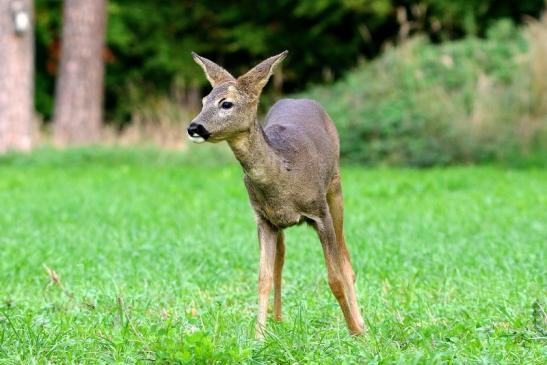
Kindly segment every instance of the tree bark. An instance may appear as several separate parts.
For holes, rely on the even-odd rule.
[[[10,150],[29,150],[32,146],[32,132],[34,109],[34,85],[33,81],[34,73],[33,59],[34,55],[32,22],[33,16],[33,0],[0,0],[0,153]]]
[[[103,49],[105,40],[106,13],[105,0],[65,0],[63,14],[63,25],[60,64],[56,87],[56,97],[54,115],[54,136],[56,143],[63,145],[78,145],[98,142],[100,138],[103,114],[103,86],[104,70]]]

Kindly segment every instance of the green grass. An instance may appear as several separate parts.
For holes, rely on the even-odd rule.
[[[310,363],[321,364],[374,363],[546,363],[547,343],[545,318],[547,245],[547,170],[506,170],[494,167],[457,167],[429,170],[344,168],[342,177],[346,202],[346,233],[357,275],[357,294],[370,331],[365,337],[349,337],[341,313],[328,287],[320,245],[312,230],[302,227],[288,230],[283,295],[284,323],[269,322],[269,334],[264,344],[254,341],[258,251],[253,217],[241,180],[242,170],[236,165],[190,162],[183,155],[140,150],[85,149],[62,152],[43,150],[28,156],[12,155],[0,159],[0,363],[162,363]],[[46,273],[46,266],[60,277]]]

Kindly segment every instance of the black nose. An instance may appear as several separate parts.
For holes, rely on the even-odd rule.
[[[201,137],[205,139],[206,140],[210,135],[210,133],[203,126],[203,125],[195,123],[191,123],[188,128],[187,131],[190,137]]]

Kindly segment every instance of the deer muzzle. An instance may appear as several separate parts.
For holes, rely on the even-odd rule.
[[[192,122],[189,126],[187,130],[189,139],[193,142],[196,143],[202,143],[206,141],[209,137],[212,134],[201,124],[197,124],[199,123]]]

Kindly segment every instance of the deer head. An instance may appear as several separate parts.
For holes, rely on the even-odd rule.
[[[256,121],[257,108],[260,94],[276,67],[286,56],[289,51],[284,51],[278,55],[268,58],[241,76],[236,79],[225,69],[211,61],[194,53],[192,55],[196,63],[200,65],[213,88],[209,94],[202,99],[203,106],[201,111],[192,121],[187,129],[190,140],[197,143],[208,142],[217,142],[228,140],[248,131]]]

